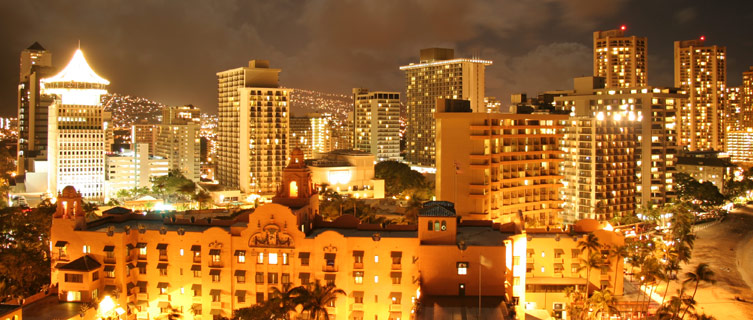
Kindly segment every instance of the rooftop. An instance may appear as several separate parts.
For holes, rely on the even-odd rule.
[[[677,157],[677,165],[693,165],[697,166],[720,167],[734,167],[729,158],[712,158],[690,157]]]
[[[52,77],[41,80],[45,83],[85,83],[103,85],[109,85],[110,82],[96,74],[89,65],[84,57],[83,52],[79,49],[77,49],[68,65],[59,73]]]
[[[80,271],[90,271],[98,268],[102,265],[94,259],[88,255],[85,255],[71,262],[61,266],[57,268],[61,270]]]

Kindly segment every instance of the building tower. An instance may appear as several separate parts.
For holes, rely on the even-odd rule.
[[[744,130],[743,121],[744,116],[751,116],[748,114],[744,114],[742,102],[743,86],[736,86],[734,87],[727,87],[725,94],[725,106],[724,117],[725,135],[731,131],[740,130]]]
[[[48,160],[49,164],[48,185],[49,191],[55,194],[67,186],[75,186],[86,200],[102,201],[104,196],[106,137],[107,126],[106,121],[107,114],[103,111],[100,96],[107,93],[106,87],[109,81],[97,75],[87,63],[81,50],[78,49],[67,66],[57,75],[42,80],[44,93],[56,96],[49,108],[49,121]]]
[[[739,92],[740,96],[738,101],[740,105],[739,115],[740,119],[740,126],[736,129],[741,130],[747,130],[747,128],[753,128],[753,66],[751,66],[748,71],[743,72],[742,86],[740,88]]]
[[[291,147],[300,148],[304,154],[305,159],[313,159],[316,153],[326,153],[332,150],[332,135],[330,122],[331,115],[327,114],[323,115],[319,113],[310,113],[302,117],[290,117],[290,127]]]
[[[492,64],[492,61],[477,59],[455,58],[453,49],[437,48],[430,48],[420,50],[420,63],[399,67],[405,72],[406,78],[407,117],[406,130],[406,160],[413,165],[427,167],[435,167],[435,135],[436,129],[434,116],[437,98],[469,100],[473,112],[485,112],[486,108],[484,101],[485,75],[485,67]]]
[[[52,97],[42,94],[40,87],[40,79],[51,76],[53,71],[52,62],[52,54],[36,42],[21,52],[20,63],[20,76],[18,88],[18,120],[19,129],[17,167],[18,174],[24,174],[26,170],[34,171],[33,160],[46,160],[48,124],[48,108],[52,101]]]
[[[704,44],[705,37],[696,40],[674,41],[674,65],[675,81],[674,86],[682,89],[688,93],[688,100],[683,103],[679,111],[678,118],[680,126],[679,133],[679,146],[686,146],[690,151],[703,150],[714,150],[721,151],[724,146],[724,133],[725,127],[723,122],[724,114],[726,82],[726,47],[714,45],[708,46]]]
[[[218,158],[217,179],[225,188],[238,189],[245,193],[256,193],[264,195],[274,195],[281,180],[281,173],[287,162],[289,123],[289,99],[292,89],[279,87],[279,69],[270,69],[268,60],[251,60],[248,67],[235,68],[217,73],[218,85],[219,118],[218,133]]]
[[[400,160],[400,138],[399,134],[400,96],[398,92],[371,92],[367,89],[355,88],[353,92],[354,106],[354,149],[371,153],[375,155],[378,161],[391,160]]]
[[[162,110],[163,115],[162,124],[156,126],[156,143],[154,155],[165,158],[168,160],[170,170],[178,170],[188,179],[198,182],[201,176],[200,141],[200,132],[201,128],[200,117],[200,110],[192,105],[177,107],[167,107]]]
[[[604,77],[606,80],[606,88],[621,87],[642,87],[648,85],[647,76],[647,37],[627,36],[625,34],[626,27],[622,26],[618,29],[603,31],[596,31],[593,35],[593,64],[594,68],[593,75],[597,77]]]

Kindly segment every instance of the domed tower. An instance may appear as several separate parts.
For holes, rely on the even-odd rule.
[[[319,201],[317,192],[314,187],[312,182],[310,169],[305,165],[303,150],[296,148],[291,151],[291,156],[289,164],[282,172],[282,183],[279,187],[275,196],[273,198],[271,202],[287,206],[297,215],[299,226],[303,224],[305,232],[313,220],[313,216],[318,214],[319,206]]]
[[[85,214],[83,210],[83,202],[81,193],[77,191],[74,187],[69,185],[64,188],[57,196],[56,211],[53,217],[55,218],[72,219],[76,220],[76,228],[79,229],[82,222],[85,227]]]

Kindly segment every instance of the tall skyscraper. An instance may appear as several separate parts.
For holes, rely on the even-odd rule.
[[[377,161],[400,160],[400,138],[399,134],[400,100],[400,94],[396,92],[384,92],[380,91],[372,92],[366,89],[356,87],[353,91],[354,107],[354,149],[368,152],[376,156]]]
[[[407,119],[406,124],[406,160],[414,165],[425,167],[435,167],[435,135],[436,129],[434,116],[436,105],[436,100],[440,98],[470,100],[472,112],[486,112],[486,106],[484,102],[485,74],[485,67],[492,64],[492,61],[478,59],[454,58],[454,49],[437,48],[421,49],[419,63],[399,67],[405,72],[406,78]]]
[[[726,47],[714,45],[704,45],[705,37],[696,40],[674,41],[674,86],[682,89],[688,93],[689,97],[679,110],[678,123],[682,126],[678,129],[680,146],[686,146],[690,151],[701,150],[714,150],[721,151],[724,146],[724,139],[725,127],[723,122],[724,116],[726,81]]]
[[[200,132],[201,128],[200,117],[200,110],[194,106],[188,105],[189,106],[171,107],[167,107],[163,109],[162,123],[156,127],[156,138],[154,155],[167,159],[170,170],[178,170],[187,178],[194,181],[199,181],[201,176],[200,141]]]
[[[148,144],[149,155],[155,155],[155,148],[157,137],[157,124],[149,123],[143,122],[145,123],[138,123],[132,124],[131,129],[132,144]]]
[[[52,101],[52,97],[42,93],[40,83],[41,79],[52,75],[53,70],[52,63],[52,54],[36,42],[21,52],[20,63],[20,76],[18,88],[18,113],[19,129],[17,167],[18,174],[24,174],[26,170],[34,171],[34,160],[46,160],[48,128],[48,108]]]
[[[647,76],[647,37],[625,36],[626,27],[622,26],[618,29],[603,31],[596,31],[593,35],[593,75],[597,77],[602,77],[606,79],[606,88],[621,87],[642,87],[648,85]]]
[[[107,122],[107,115],[101,103],[101,95],[106,94],[109,81],[97,75],[87,63],[81,50],[78,49],[67,66],[57,75],[42,80],[44,93],[56,96],[49,108],[49,124],[48,157],[49,166],[48,185],[50,192],[56,194],[68,185],[76,187],[84,198],[96,201],[102,201],[104,196],[105,168],[105,153],[109,147],[106,142]]]
[[[256,193],[266,195],[273,195],[281,181],[281,174],[286,164],[288,152],[289,114],[289,99],[292,89],[279,87],[279,69],[271,69],[268,60],[251,60],[248,67],[235,68],[217,73],[219,106],[218,145],[218,165],[216,179],[226,188],[240,189],[243,193]]]
[[[728,132],[736,130],[744,130],[743,120],[745,116],[749,117],[749,114],[744,114],[742,101],[743,99],[742,95],[743,87],[741,86],[737,86],[733,87],[727,87],[725,94],[726,99],[724,115],[725,137]]]
[[[313,159],[316,153],[326,153],[332,150],[332,135],[330,123],[332,116],[328,114],[310,113],[303,117],[290,117],[290,140],[291,147],[300,148],[304,154],[305,159]]]
[[[740,88],[739,96],[740,111],[739,109],[740,117],[740,123],[739,130],[747,130],[747,128],[753,128],[753,66],[751,66],[748,71],[743,72],[742,86]]]

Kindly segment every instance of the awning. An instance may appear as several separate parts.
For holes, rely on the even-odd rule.
[[[221,251],[220,249],[212,249],[209,251],[209,255],[220,255]]]
[[[398,292],[391,292],[389,296],[391,301],[392,300],[393,300],[400,301],[401,297],[402,297],[402,293]]]
[[[244,250],[237,250],[234,252],[234,256],[245,256],[246,251]]]
[[[158,288],[167,288],[169,285],[169,283],[165,282],[159,282],[157,285]]]
[[[191,270],[194,271],[200,271],[201,269],[201,265],[192,265]]]
[[[156,249],[161,250],[163,250],[167,248],[168,244],[163,243],[159,243],[156,248]]]
[[[127,264],[127,268],[130,270],[130,269],[134,269],[135,267],[132,263],[128,263],[130,264]]]
[[[586,285],[586,279],[584,278],[555,277],[526,277],[526,285],[531,284],[556,285]]]
[[[147,282],[145,281],[138,281],[137,284],[137,286],[141,288],[145,288],[147,286]]]
[[[364,251],[353,251],[353,256],[364,256]]]
[[[109,272],[114,271],[115,267],[114,265],[105,265],[104,270],[105,272]]]
[[[246,271],[244,270],[236,270],[234,274],[236,276],[245,276]]]
[[[362,291],[354,291],[352,293],[354,298],[355,297],[362,297],[364,296],[364,292]]]
[[[157,266],[158,269],[166,269],[168,265],[167,263],[159,263]]]
[[[135,248],[134,245],[130,244],[127,244],[126,247],[128,251],[129,249],[129,251]]]
[[[202,287],[201,284],[193,284],[191,288],[192,288],[193,291],[200,291]]]
[[[328,280],[334,281],[336,277],[336,274],[325,274],[325,280],[326,280],[330,281]]]
[[[192,244],[191,251],[201,251],[201,246],[199,245],[193,245]]]
[[[159,301],[158,306],[161,308],[169,308],[170,306],[170,302],[166,301]]]
[[[202,309],[202,304],[200,303],[193,303],[191,307],[192,309],[197,311],[197,314],[199,314]]]
[[[66,241],[58,241],[55,243],[55,247],[64,247],[66,246],[68,242]]]
[[[146,267],[147,263],[148,262],[143,262],[143,261],[141,262],[137,262],[137,267],[142,268],[142,267]]]
[[[310,275],[309,273],[302,272],[300,273],[299,274],[299,279],[307,279],[311,276]]]
[[[145,248],[147,245],[147,243],[137,243],[137,247],[140,248]]]
[[[221,269],[211,269],[209,273],[211,275],[220,275],[221,273]]]
[[[219,289],[214,289],[210,290],[210,295],[214,296],[219,295],[221,294],[221,290]]]
[[[299,252],[299,258],[309,258],[310,254],[309,252]]]
[[[246,295],[246,291],[244,290],[236,290],[235,295],[237,297],[244,297]]]
[[[561,263],[554,263],[554,267],[557,268],[563,268],[563,264]]]
[[[555,248],[554,250],[555,254],[560,253],[560,254],[564,254],[564,250],[560,248]]]
[[[392,253],[391,251],[391,257],[394,258],[398,258],[402,257],[402,252],[397,252],[393,251]]]
[[[353,274],[354,277],[362,277],[364,276],[364,272],[362,271],[354,271]]]
[[[110,245],[106,245],[108,246],[105,246],[103,251],[106,252],[113,252],[115,247],[116,246]]]
[[[325,259],[328,260],[334,260],[336,256],[336,254],[334,253],[325,253]]]
[[[148,301],[144,300],[140,300],[136,302],[136,305],[140,307],[147,307],[148,305]]]
[[[222,310],[220,309],[212,309],[210,312],[211,315],[222,315]]]
[[[134,287],[135,289],[135,285],[132,283],[128,283],[127,286],[127,291],[129,291],[130,292]]]
[[[104,292],[109,292],[111,293],[115,291],[116,290],[116,286],[112,285],[105,285],[104,288]]]
[[[402,277],[402,273],[400,272],[391,272],[391,278],[398,278]]]

